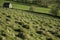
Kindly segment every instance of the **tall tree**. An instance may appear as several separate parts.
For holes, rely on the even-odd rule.
[[[59,8],[60,10],[60,0],[55,0],[55,4],[56,3],[52,9],[51,8],[51,13],[56,16],[59,16],[57,15]]]

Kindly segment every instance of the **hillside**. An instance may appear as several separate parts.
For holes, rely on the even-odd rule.
[[[28,10],[29,10],[31,6],[20,4],[22,3],[11,2],[13,7],[13,8],[17,9]],[[37,12],[48,13],[49,13],[51,9],[50,8],[46,8],[34,6],[34,11]],[[11,1],[7,1],[1,0],[0,3],[1,8],[2,7],[4,2],[9,2]]]
[[[32,13],[20,10],[16,9],[10,9],[6,8],[8,9],[4,8],[0,8],[0,40],[60,40],[60,19],[55,17],[50,16],[43,14]]]

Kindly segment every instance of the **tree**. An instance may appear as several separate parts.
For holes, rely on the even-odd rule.
[[[51,13],[55,16],[59,16],[57,15],[59,8],[60,10],[60,0],[55,0],[55,4],[56,3],[52,9],[51,8]]]

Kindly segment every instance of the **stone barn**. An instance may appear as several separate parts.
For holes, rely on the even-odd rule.
[[[12,4],[8,2],[5,2],[3,5],[3,7],[8,8],[12,8]]]

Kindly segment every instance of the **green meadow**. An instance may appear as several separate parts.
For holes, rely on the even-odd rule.
[[[35,12],[24,11],[26,10],[29,10],[30,6],[26,5],[19,4],[14,2],[12,2],[13,8],[14,9],[7,8],[3,8],[2,6],[5,1],[0,0],[2,1],[0,1],[0,7],[1,5],[0,10],[0,40],[60,40],[60,18],[50,15],[46,15],[49,14],[50,14],[50,10],[52,9],[48,8],[44,8],[35,6],[34,8],[34,11]],[[33,13],[36,12],[40,12],[40,14],[36,13]],[[42,14],[42,13],[46,13],[47,14]],[[59,12],[60,14],[60,11]]]

